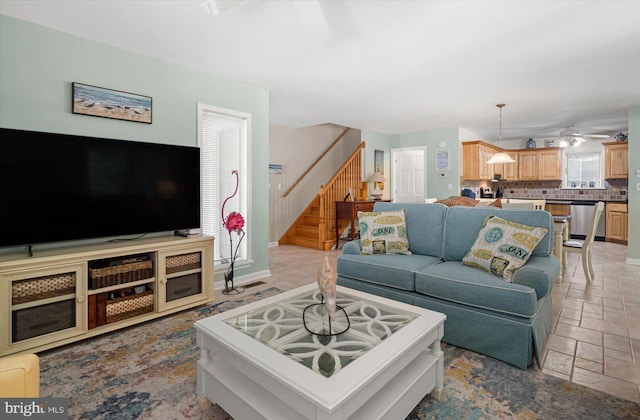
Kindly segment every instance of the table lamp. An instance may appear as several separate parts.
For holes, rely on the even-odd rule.
[[[372,196],[374,200],[381,200],[382,195],[383,195],[382,191],[378,188],[378,183],[383,182],[385,182],[385,179],[383,175],[379,172],[375,172],[368,178],[368,182],[372,182],[374,186]]]

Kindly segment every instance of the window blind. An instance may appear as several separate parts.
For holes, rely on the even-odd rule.
[[[565,187],[570,188],[603,188],[602,158],[602,154],[598,152],[565,152],[566,165],[566,169]]]
[[[231,255],[231,240],[235,251],[240,236],[233,232],[230,240],[228,231],[223,226],[223,217],[234,211],[239,212],[245,219],[245,230],[247,234],[241,245],[237,262],[247,259],[247,245],[249,233],[246,228],[248,222],[247,203],[248,194],[246,181],[248,177],[246,153],[247,137],[247,118],[212,111],[205,108],[201,109],[200,122],[201,135],[200,140],[201,155],[202,199],[202,233],[216,237],[214,244],[214,265],[227,264]],[[225,215],[222,215],[222,206],[226,198],[234,193],[236,185],[236,177],[232,174],[233,170],[239,170],[239,182],[238,193],[225,204]]]

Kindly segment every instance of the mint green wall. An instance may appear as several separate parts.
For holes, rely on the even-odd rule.
[[[214,74],[181,66],[67,34],[5,16],[0,15],[0,127],[13,128],[192,146],[197,146],[197,102],[248,112],[252,115],[251,179],[252,189],[249,207],[262,209],[251,214],[251,224],[248,228],[251,240],[251,253],[254,263],[251,268],[237,273],[243,275],[268,269],[268,157],[268,139],[269,95],[268,91],[222,78]],[[153,121],[152,125],[71,114],[71,85],[74,81],[153,97]]]
[[[374,171],[374,150],[380,150],[384,151],[384,168],[383,172],[386,179],[390,181],[390,167],[389,162],[390,156],[389,152],[390,148],[390,144],[393,144],[393,140],[397,136],[369,131],[362,131],[362,139],[366,144],[364,151],[365,155],[364,160],[364,173],[365,181]],[[390,199],[390,182],[385,182],[382,199]],[[370,195],[372,191],[372,188],[370,184],[368,185]]]
[[[387,134],[370,131],[362,131],[362,140],[366,142],[365,167],[368,174],[373,173],[374,159],[374,150],[381,150],[385,151],[385,167],[389,162],[387,154],[393,144],[394,139],[395,139],[399,136],[395,134]],[[387,173],[385,168],[385,174]]]
[[[638,191],[636,186],[640,183],[640,178],[636,174],[640,169],[640,161],[638,158],[640,155],[640,105],[629,109],[628,116],[628,126],[629,130],[628,135],[628,157],[629,180],[628,191],[629,195],[628,208],[628,232],[629,236],[628,243],[628,260],[634,260],[635,264],[640,264],[640,191]]]
[[[389,181],[391,149],[427,146],[426,164],[427,192],[428,197],[446,198],[452,195],[460,195],[459,181],[460,177],[459,164],[459,157],[460,149],[458,128],[451,128],[406,134],[385,134],[369,131],[363,132],[363,138],[366,142],[366,153],[365,158],[366,172],[365,177],[373,172],[374,158],[374,150],[383,150],[385,154],[385,176]],[[435,152],[441,142],[447,143],[444,149],[449,150],[449,171],[435,172]],[[389,191],[385,184],[384,198],[390,198]],[[443,172],[448,175],[443,178],[438,175]],[[452,184],[452,190],[448,189],[448,184]]]
[[[427,185],[427,193],[428,197],[441,199],[446,198],[452,195],[460,195],[459,180],[459,153],[460,147],[458,134],[459,134],[458,128],[453,128],[443,129],[400,135],[396,142],[395,141],[391,148],[397,148],[423,146],[427,147],[426,167]],[[440,148],[438,144],[442,142],[446,143],[445,149],[449,150],[449,165],[450,169],[447,171],[435,171],[435,151]],[[445,173],[447,176],[443,178],[439,177],[440,173]],[[448,189],[448,184],[452,184],[452,190]]]

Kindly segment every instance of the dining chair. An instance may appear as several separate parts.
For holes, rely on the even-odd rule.
[[[595,276],[592,266],[591,257],[591,247],[594,240],[599,220],[603,212],[605,206],[604,202],[600,201],[595,206],[592,223],[588,232],[584,240],[569,239],[563,242],[564,261],[566,261],[567,253],[576,253],[581,254],[583,269],[588,282],[591,283]]]

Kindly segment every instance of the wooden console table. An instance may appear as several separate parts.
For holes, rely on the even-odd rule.
[[[336,201],[335,215],[336,219],[335,223],[336,239],[336,249],[339,248],[340,233],[339,232],[339,220],[345,219],[350,221],[350,240],[355,240],[355,236],[354,221],[358,218],[357,216],[359,211],[369,212],[373,211],[375,200],[368,200],[366,201]],[[376,200],[379,201],[391,201],[389,200]]]

